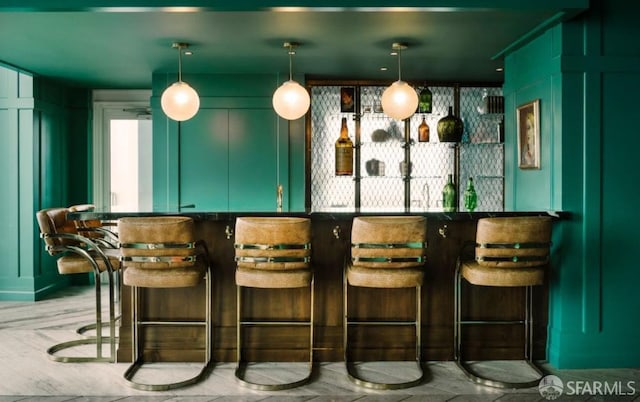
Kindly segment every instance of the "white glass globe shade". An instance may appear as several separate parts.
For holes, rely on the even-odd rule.
[[[197,92],[185,82],[179,81],[168,87],[163,93],[161,99],[161,105],[162,109],[169,118],[178,121],[184,121],[193,117],[199,109],[200,102]]]
[[[383,93],[381,99],[382,108],[384,113],[393,118],[399,120],[403,120],[413,115],[417,109],[419,99],[416,90],[405,82],[400,80],[398,80],[388,87]]]
[[[274,93],[272,101],[273,107],[278,115],[288,120],[295,120],[303,116],[307,111],[310,105],[310,98],[308,93],[305,88],[295,81],[290,80],[283,83]]]

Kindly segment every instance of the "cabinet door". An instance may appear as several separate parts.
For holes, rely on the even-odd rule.
[[[276,207],[276,193],[278,182],[278,175],[279,147],[277,131],[277,117],[272,109],[257,109],[234,109],[229,111],[229,208],[234,211],[274,211]],[[287,160],[285,152],[281,158]],[[288,168],[281,171],[287,172]]]
[[[180,128],[179,201],[182,211],[227,211],[229,207],[228,189],[229,185],[229,157],[228,153],[229,137],[229,109],[201,109],[194,118],[182,123]]]

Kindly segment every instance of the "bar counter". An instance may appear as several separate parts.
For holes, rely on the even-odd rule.
[[[484,217],[509,216],[549,216],[564,220],[569,214],[551,211],[509,212],[405,212],[351,211],[339,210],[306,213],[240,212],[73,212],[69,218],[112,221],[125,216],[184,215],[195,219],[197,235],[206,241],[212,265],[213,360],[225,362],[235,361],[236,303],[233,229],[237,216],[304,216],[312,219],[312,262],[315,274],[315,361],[343,361],[342,334],[342,285],[344,260],[349,254],[351,223],[354,216],[371,215],[424,215],[427,219],[427,259],[422,294],[423,360],[453,360],[454,275],[456,260],[466,242],[474,242],[477,219]],[[305,361],[306,329],[270,327],[266,328],[250,328],[245,331],[246,358],[256,361]],[[385,328],[369,327],[353,334],[350,340],[355,358],[383,360],[411,360],[415,357],[413,329],[401,327]],[[524,332],[520,326],[496,326],[487,328],[469,328],[465,331],[464,352],[468,359],[519,359],[523,358]],[[414,308],[414,292],[409,289],[379,289],[353,288],[349,293],[351,310],[349,315],[377,319],[410,319]],[[145,353],[169,360],[186,360],[200,361],[202,357],[200,329],[169,329],[147,328],[144,334]],[[485,312],[498,310],[502,317],[517,320],[522,316],[524,291],[520,288],[485,288],[471,287],[462,309],[464,315],[476,319],[492,319]],[[244,305],[254,318],[275,317],[293,317],[304,319],[309,307],[305,289],[283,289],[271,290],[253,289]],[[203,317],[202,289],[147,289],[144,308],[146,316],[187,319]],[[534,290],[534,359],[545,359],[548,312],[548,285]],[[131,361],[130,320],[130,292],[128,287],[122,286],[122,315],[117,361]],[[553,244],[552,253],[559,245]]]

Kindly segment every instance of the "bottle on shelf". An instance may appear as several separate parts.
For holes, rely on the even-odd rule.
[[[468,177],[467,186],[464,192],[464,206],[469,212],[473,212],[477,206],[477,194],[475,190],[472,177]]]
[[[348,134],[347,119],[343,116],[340,131],[340,136],[335,144],[335,176],[349,176],[353,175],[353,154],[354,150],[353,143]]]
[[[456,190],[455,186],[453,182],[453,175],[449,173],[447,183],[444,187],[442,192],[443,196],[442,200],[443,208],[444,212],[456,212]]]
[[[429,89],[429,88],[425,86],[423,90],[420,92],[419,99],[419,113],[431,113],[432,111],[432,93]]]
[[[428,124],[426,123],[425,118],[423,115],[421,124],[418,127],[418,136],[419,142],[429,142],[430,129]]]

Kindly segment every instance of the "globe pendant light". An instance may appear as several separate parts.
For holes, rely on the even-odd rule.
[[[182,81],[182,61],[182,50],[189,47],[187,43],[173,43],[172,48],[178,48],[179,56],[179,69],[178,82],[175,82],[164,91],[161,97],[161,107],[165,114],[170,118],[177,121],[184,121],[193,117],[199,109],[200,102],[197,92],[188,84]]]
[[[288,48],[289,60],[289,80],[285,82],[274,92],[272,100],[273,107],[277,114],[283,118],[289,120],[295,120],[305,115],[310,105],[310,97],[306,89],[298,83],[292,79],[292,57],[295,53],[295,48],[300,44],[293,42],[285,42],[283,46]]]
[[[398,60],[398,80],[388,87],[383,93],[381,99],[382,108],[384,113],[394,119],[401,120],[408,118],[414,114],[418,105],[418,96],[414,88],[407,83],[401,80],[401,50],[406,49],[408,45],[400,43],[394,43],[391,48],[397,52]]]

